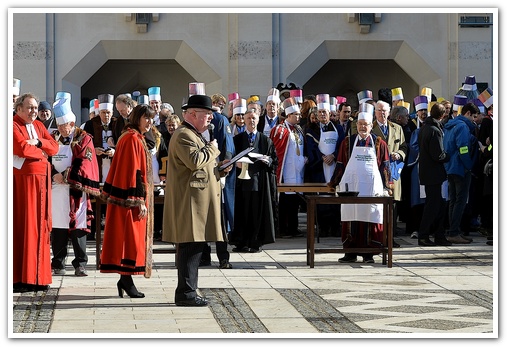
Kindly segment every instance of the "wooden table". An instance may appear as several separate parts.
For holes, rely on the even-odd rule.
[[[96,206],[95,214],[96,218],[95,229],[96,251],[96,269],[98,270],[100,266],[101,245],[102,239],[102,233],[100,220],[101,218],[101,213],[102,205],[106,205],[106,202],[97,197],[95,200],[95,208]],[[153,253],[177,253],[175,248],[160,249],[160,248],[155,249],[154,247]],[[158,196],[154,196],[154,204],[164,204],[164,195],[160,195]],[[165,187],[165,185],[162,186]]]
[[[307,265],[314,269],[314,263],[315,253],[374,253],[381,252],[383,256],[382,264],[392,268],[392,252],[393,230],[393,215],[394,203],[392,197],[343,197],[328,195],[305,195],[307,206]],[[316,208],[318,204],[383,204],[383,230],[382,243],[379,247],[371,248],[315,248],[315,222]]]
[[[303,183],[299,184],[283,183],[279,183],[277,186],[278,192],[285,192],[308,193],[335,193],[335,189],[328,187],[326,183]]]

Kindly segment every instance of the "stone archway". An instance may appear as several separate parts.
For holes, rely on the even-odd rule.
[[[196,81],[205,83],[207,90],[222,90],[222,79],[188,44],[180,40],[159,41],[155,40],[101,40],[62,78],[62,85],[64,89],[70,91],[74,97],[73,103],[92,98],[101,93],[119,94],[145,88],[156,85],[161,87],[161,93],[164,102],[170,102],[177,111],[188,95],[188,83]],[[86,107],[85,101],[82,106]]]
[[[421,56],[403,41],[328,41],[323,42],[288,75],[287,80],[303,87],[304,94],[327,93],[349,97],[353,97],[358,92],[365,89],[371,89],[375,97],[379,88],[386,88],[402,87],[406,101],[410,101],[419,94],[420,86],[430,86],[435,94],[439,96],[441,87],[441,78],[431,66],[425,62]],[[352,104],[357,103],[357,100],[352,100]]]

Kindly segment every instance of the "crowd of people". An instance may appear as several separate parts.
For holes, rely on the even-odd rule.
[[[102,94],[90,102],[90,119],[78,126],[70,106],[71,94],[58,92],[52,106],[31,94],[14,95],[14,218],[14,291],[43,290],[51,283],[51,275],[64,275],[68,238],[72,241],[75,258],[72,262],[76,276],[87,276],[86,239],[93,239],[94,222],[104,224],[104,238],[100,262],[100,272],[120,274],[117,286],[119,297],[144,298],[133,283],[132,275],[151,276],[154,239],[174,243],[177,247],[178,282],[174,302],[181,306],[204,306],[208,302],[197,294],[198,267],[211,265],[211,242],[215,242],[220,269],[230,269],[229,251],[255,253],[279,237],[299,237],[304,235],[298,224],[298,212],[305,212],[305,203],[299,194],[277,192],[277,184],[325,183],[339,191],[356,191],[361,196],[392,196],[395,202],[394,220],[406,223],[406,230],[395,226],[395,235],[406,234],[418,239],[419,247],[472,243],[469,232],[475,228],[488,237],[488,245],[493,243],[493,92],[488,88],[479,94],[474,77],[469,75],[451,102],[437,97],[426,86],[412,102],[404,101],[402,87],[380,89],[375,99],[371,90],[359,91],[357,103],[329,94],[303,95],[302,89],[292,90],[282,101],[279,89],[269,88],[265,104],[257,94],[244,99],[238,93],[206,95],[204,83],[190,83],[188,99],[178,116],[170,104],[162,101],[160,87],[149,87],[147,96],[137,92],[118,95]],[[340,237],[344,248],[372,248],[382,242],[383,218],[382,205],[320,205],[316,212],[319,235]],[[349,251],[338,262],[345,263],[356,262],[359,255],[367,263],[373,263],[375,253],[356,253]],[[96,216],[90,201],[92,197],[105,200],[108,205],[102,216]],[[154,205],[155,195],[164,195],[164,205]]]

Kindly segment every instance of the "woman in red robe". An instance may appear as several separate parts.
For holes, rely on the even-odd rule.
[[[145,294],[138,291],[133,282],[132,275],[143,275],[147,278],[151,277],[153,236],[153,180],[151,156],[143,135],[153,126],[154,109],[147,105],[139,105],[134,108],[129,124],[125,128],[117,143],[116,150],[101,196],[108,203],[104,233],[103,245],[100,263],[100,273],[117,273],[121,275],[117,285],[119,297],[123,297],[124,290],[132,298],[143,298]]]
[[[13,286],[14,292],[22,292],[47,289],[52,280],[50,257],[50,232],[52,228],[51,209],[51,188],[50,165],[47,157],[57,154],[59,148],[58,144],[50,135],[42,122],[37,120],[38,99],[32,94],[25,94],[18,98],[15,104],[16,114],[13,119],[13,241]]]

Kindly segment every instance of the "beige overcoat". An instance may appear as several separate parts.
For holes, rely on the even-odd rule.
[[[162,237],[163,241],[175,243],[213,241],[224,241],[221,226],[221,193],[220,178],[217,165],[217,159],[220,153],[218,149],[204,140],[191,126],[184,123],[175,131],[171,139],[168,151],[167,171],[163,219],[163,230]]]
[[[378,136],[385,141],[388,145],[389,151],[389,156],[393,153],[397,153],[401,156],[401,160],[404,162],[408,151],[408,146],[406,143],[405,138],[402,127],[399,125],[388,120],[389,129],[387,139],[380,127],[378,123],[375,119],[373,122],[372,133]],[[401,178],[397,180],[393,180],[394,185],[393,192],[393,197],[395,201],[401,201]]]

